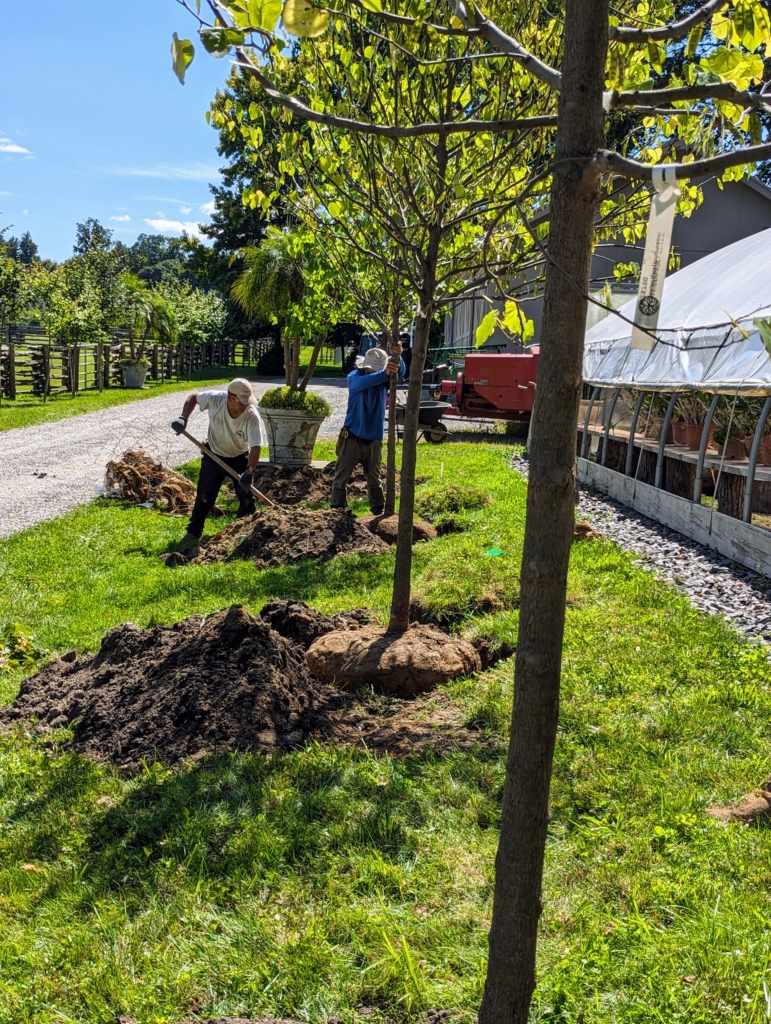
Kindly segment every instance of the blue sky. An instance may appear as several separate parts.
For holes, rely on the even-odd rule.
[[[214,60],[198,45],[183,88],[172,72],[170,53],[172,31],[194,39],[195,24],[175,0],[22,0],[0,0],[2,55],[0,62],[0,229],[12,224],[10,234],[20,235],[28,229],[44,257],[61,260],[71,255],[76,223],[92,216],[116,231],[114,237],[130,245],[141,232],[179,234],[182,226],[208,220],[209,183],[218,179],[217,134],[204,121],[209,102],[230,71],[228,59]]]

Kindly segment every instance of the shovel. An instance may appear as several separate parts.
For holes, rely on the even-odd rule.
[[[239,474],[230,467],[209,448],[200,442],[185,429],[180,433],[187,438],[199,448],[202,453],[210,458],[238,482],[239,480]],[[260,491],[252,484],[250,488],[251,493],[260,501],[268,504],[284,514],[287,510],[283,509]]]

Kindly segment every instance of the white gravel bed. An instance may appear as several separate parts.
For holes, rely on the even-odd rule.
[[[181,391],[174,394],[140,400],[123,405],[50,423],[0,432],[0,464],[2,471],[0,490],[0,538],[8,537],[39,522],[52,519],[95,497],[95,486],[101,484],[106,462],[119,456],[128,449],[140,449],[167,465],[178,466],[196,457],[199,453],[189,441],[174,434],[169,425],[171,420],[179,414],[187,392]],[[327,380],[312,385],[311,389],[326,398],[333,407],[333,414],[322,424],[319,439],[336,438],[342,425],[347,403],[346,381]],[[194,411],[189,424],[190,432],[201,440],[205,437],[208,416]],[[254,383],[254,392],[258,396],[277,384],[277,381]],[[203,390],[206,383],[191,383],[190,391]]]
[[[652,572],[687,595],[694,606],[707,613],[725,617],[747,636],[764,644],[771,644],[771,580],[683,536],[604,495],[580,488],[577,512],[579,518],[589,521],[595,529],[627,550],[640,556],[635,562],[642,568]],[[528,475],[528,461],[518,454],[512,461],[513,468],[524,476]]]

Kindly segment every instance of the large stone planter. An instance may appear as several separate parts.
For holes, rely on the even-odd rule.
[[[259,414],[265,428],[269,450],[269,459],[271,463],[293,466],[305,466],[311,463],[313,450],[319,428],[326,416],[322,415],[312,415],[299,411],[259,407]]]
[[[123,377],[123,384],[124,388],[142,388],[149,370],[149,365],[138,364],[123,364],[121,368]]]

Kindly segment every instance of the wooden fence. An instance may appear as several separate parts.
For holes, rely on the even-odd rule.
[[[114,331],[108,343],[67,343],[51,338],[40,328],[20,326],[6,327],[0,346],[0,397],[14,400],[21,395],[47,396],[67,392],[73,395],[82,390],[99,390],[122,386],[121,360],[130,354],[126,332]],[[237,368],[253,367],[265,351],[275,343],[271,337],[239,341],[225,339],[214,342],[165,344],[153,341],[145,343],[145,356],[151,362],[147,379],[158,382],[185,380],[210,367]]]

